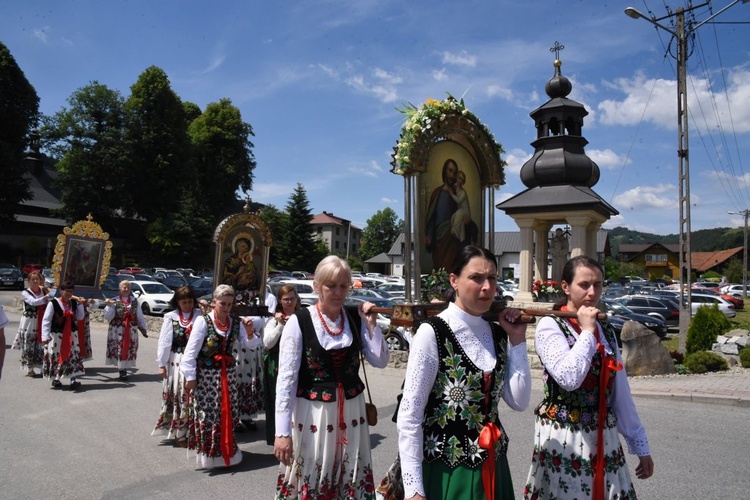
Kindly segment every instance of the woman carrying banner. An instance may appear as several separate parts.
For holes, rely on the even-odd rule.
[[[131,285],[129,281],[122,281],[119,285],[119,295],[114,299],[107,299],[103,315],[109,323],[107,339],[106,360],[105,364],[119,367],[119,379],[126,382],[128,378],[127,369],[136,367],[138,344],[138,329],[144,337],[148,337],[147,332],[147,327],[144,316],[137,299],[131,292]]]
[[[53,299],[47,304],[42,323],[42,343],[46,345],[43,361],[43,376],[52,380],[52,388],[58,388],[62,387],[61,377],[70,377],[70,388],[75,391],[81,384],[75,378],[85,372],[81,361],[77,323],[85,318],[85,306],[72,297],[74,289],[73,281],[64,281],[58,288],[61,297]]]

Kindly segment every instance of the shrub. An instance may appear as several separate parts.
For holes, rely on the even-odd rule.
[[[682,365],[684,361],[684,354],[676,350],[670,350],[670,355],[673,360],[675,364]]]
[[[731,328],[730,322],[715,305],[710,307],[700,307],[692,319],[688,332],[686,343],[687,353],[688,355],[702,351],[709,350],[716,341],[716,337],[727,331]]]
[[[728,364],[725,358],[715,352],[701,351],[688,355],[685,365],[692,373],[702,373],[728,370]]]
[[[741,366],[746,368],[750,368],[750,347],[746,347],[741,350],[739,355]]]

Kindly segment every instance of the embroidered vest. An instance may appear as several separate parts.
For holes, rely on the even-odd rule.
[[[22,316],[32,318],[37,318],[38,313],[37,311],[39,306],[33,306],[24,301],[23,302],[23,311]],[[34,297],[38,297],[29,289],[25,290]]]
[[[598,413],[599,395],[599,380],[602,361],[601,356],[597,351],[593,357],[588,373],[578,389],[571,391],[564,391],[544,367],[542,377],[545,384],[544,390],[545,394],[544,398],[535,411],[535,415],[570,427],[574,430],[592,431],[596,429]],[[616,417],[612,411],[610,398],[616,372],[611,371],[606,390],[607,406],[607,427],[612,427],[616,425]],[[560,318],[552,316],[571,346],[575,344],[576,339],[570,329],[569,325]],[[617,344],[615,334],[610,325],[605,322],[602,329],[609,345],[617,348]]]
[[[302,308],[295,312],[298,319],[302,333],[303,345],[303,352],[298,380],[297,396],[310,400],[320,400],[326,402],[336,401],[336,390],[339,383],[343,385],[345,399],[352,399],[361,393],[364,389],[364,385],[359,376],[361,340],[359,324],[360,318],[345,308],[353,338],[353,342],[349,347],[327,351],[320,344],[317,337],[309,308]]]
[[[494,422],[503,433],[495,446],[495,456],[499,457],[507,453],[508,438],[498,416],[498,404],[503,395],[505,370],[507,361],[507,335],[498,324],[490,323],[497,361],[494,369],[488,376],[489,386],[485,387],[484,372],[471,362],[457,340],[454,333],[442,318],[435,316],[426,319],[436,333],[439,365],[436,379],[428,398],[423,426],[424,440],[423,457],[429,463],[440,460],[453,469],[462,464],[471,468],[480,467],[487,455],[487,451],[477,446],[479,435],[486,423]]]
[[[189,338],[189,334],[186,330],[192,327],[192,323],[187,327],[183,327],[180,323],[179,319],[172,320],[173,334],[171,349],[171,352],[178,353],[183,353],[186,347]]]
[[[227,333],[226,337],[219,335],[209,315],[204,316],[207,326],[207,333],[201,349],[198,354],[196,361],[199,368],[206,369],[221,369],[221,364],[213,359],[216,354],[223,354],[228,355],[233,359],[227,365],[228,368],[234,367],[235,363],[232,353],[233,349],[233,345],[239,334],[240,322],[236,319],[232,319],[232,325]]]
[[[115,316],[110,322],[111,325],[116,327],[123,326],[125,321],[125,315],[128,308],[122,304],[120,297],[115,298]],[[130,295],[131,327],[136,326],[136,309],[138,306],[138,302],[136,296]]]
[[[65,325],[65,318],[63,314],[63,309],[58,300],[52,300],[54,312],[51,324],[51,332],[62,333]],[[77,333],[77,323],[78,323],[75,316],[71,318],[71,333]],[[71,309],[75,315],[77,309],[77,301],[74,299],[70,299]]]

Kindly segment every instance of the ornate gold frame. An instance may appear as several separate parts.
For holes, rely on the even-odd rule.
[[[71,279],[78,290],[99,290],[105,280],[108,273],[111,259],[112,243],[109,239],[109,234],[103,231],[100,225],[94,222],[90,213],[85,220],[74,223],[72,227],[63,227],[63,234],[58,235],[52,263],[52,270],[55,281],[59,284],[66,279]]]

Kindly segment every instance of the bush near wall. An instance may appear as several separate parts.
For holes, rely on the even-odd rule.
[[[725,358],[718,354],[706,351],[700,351],[689,355],[686,360],[685,365],[692,373],[702,373],[728,370],[728,364]]]
[[[750,368],[750,346],[746,347],[741,350],[739,355],[741,366],[746,368]]]

